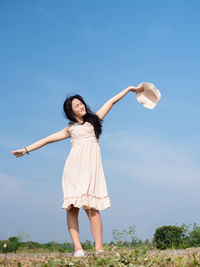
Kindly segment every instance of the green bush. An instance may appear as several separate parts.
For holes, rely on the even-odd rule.
[[[196,225],[198,224],[194,223],[193,228],[193,230],[189,232],[189,236],[188,237],[189,241],[189,245],[192,247],[200,247],[200,227]]]
[[[19,241],[17,237],[11,237],[7,240],[9,241],[5,241],[1,242],[1,246],[0,250],[4,253],[11,252],[16,252],[19,246]],[[6,242],[7,246],[5,249],[3,246]]]
[[[185,225],[179,226],[173,226],[169,225],[167,226],[163,226],[159,228],[156,229],[154,236],[153,241],[158,249],[176,248],[180,248],[182,246],[184,238],[185,238],[186,234],[186,229]]]

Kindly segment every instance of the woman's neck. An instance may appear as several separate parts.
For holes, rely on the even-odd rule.
[[[76,117],[77,123],[82,124],[83,124],[84,120],[83,122],[83,119],[77,118]]]

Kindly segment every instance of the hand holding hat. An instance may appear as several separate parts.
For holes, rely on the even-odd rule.
[[[130,86],[128,87],[129,91],[131,91],[137,93],[142,92],[146,89],[141,85],[136,87],[134,86]]]
[[[136,93],[136,97],[137,101],[143,105],[146,108],[150,109],[154,109],[157,104],[160,100],[161,99],[161,95],[160,91],[156,88],[154,84],[150,83],[148,83],[142,82],[142,83],[138,85],[136,89],[134,90]],[[137,89],[138,87],[138,91]]]

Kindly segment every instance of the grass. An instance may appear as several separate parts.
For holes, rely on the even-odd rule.
[[[103,255],[98,255],[92,254],[93,250],[86,250],[86,252],[91,254],[83,257],[77,258],[73,256],[73,253],[62,253],[56,252],[44,253],[38,252],[14,254],[15,253],[0,254],[0,266],[7,266],[5,267],[13,266],[26,267],[31,266],[38,267],[71,266],[77,267],[86,266],[90,266],[94,267],[101,266],[110,267],[127,266],[132,267],[139,266],[137,267],[147,266],[149,267],[158,266],[162,267],[167,266],[181,267],[184,266],[189,267],[200,266],[200,248],[190,248],[178,250],[173,249],[163,250],[136,249],[122,247],[120,248],[114,245],[104,246],[105,254]]]

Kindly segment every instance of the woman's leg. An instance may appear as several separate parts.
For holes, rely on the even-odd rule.
[[[67,212],[67,223],[69,232],[74,245],[74,249],[75,251],[81,249],[83,249],[80,242],[79,231],[78,216],[79,212],[79,208],[72,206]]]
[[[87,214],[90,221],[90,223],[94,239],[95,243],[95,248],[96,250],[101,249],[103,249],[102,240],[102,222],[100,214],[98,210],[92,209],[85,209],[86,214]]]

